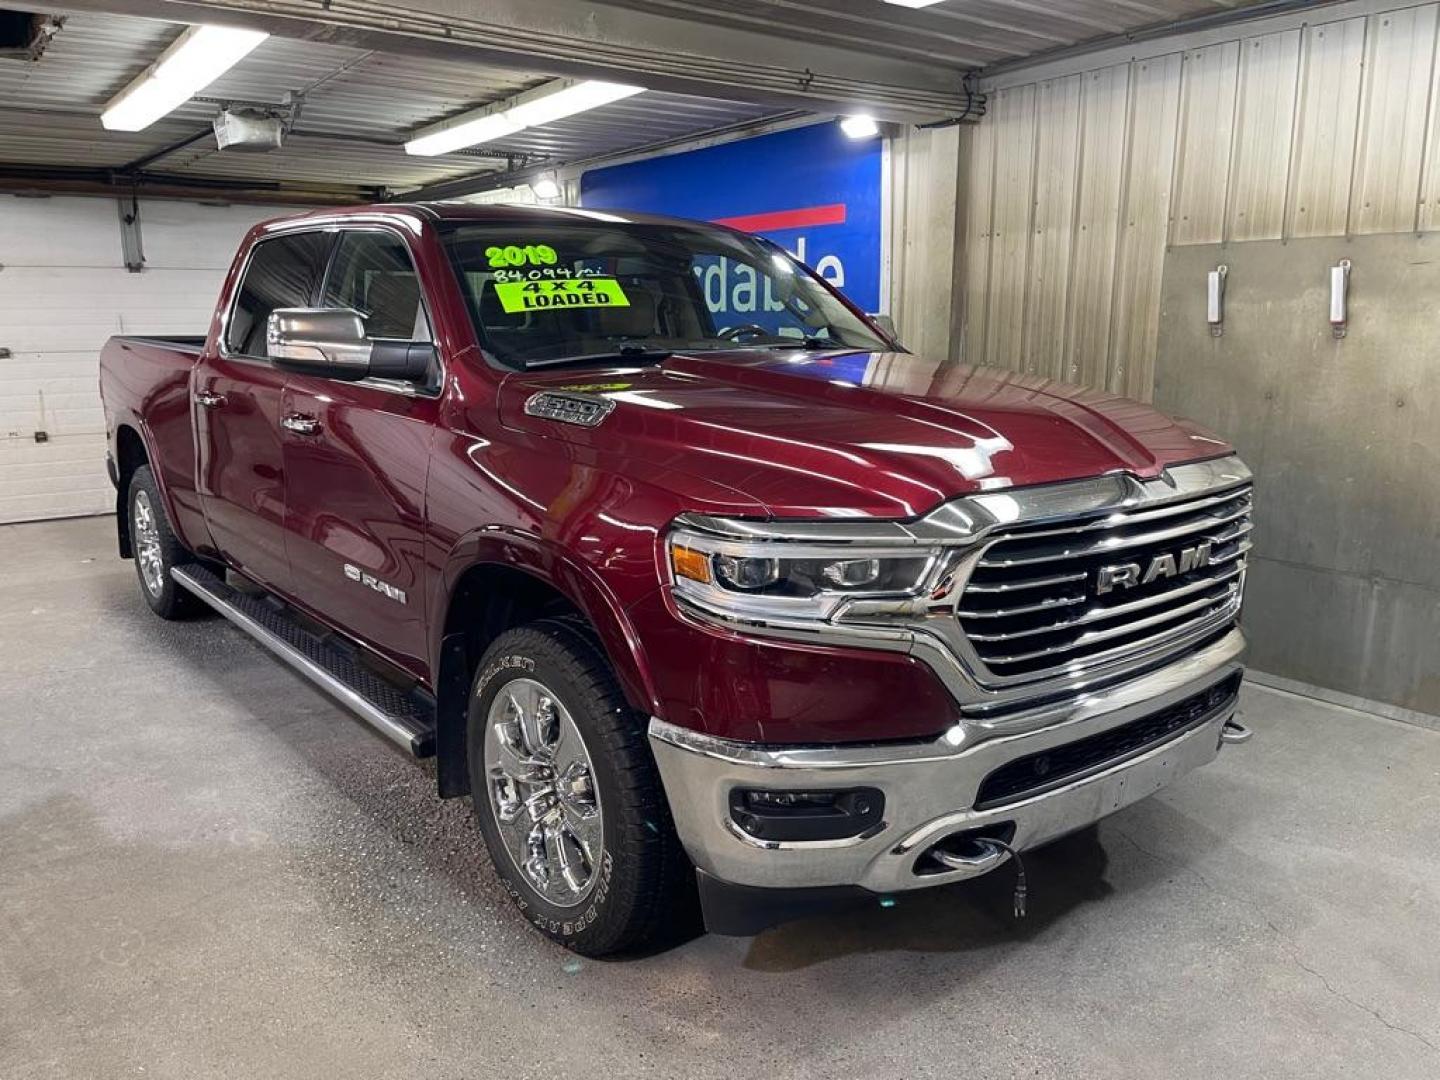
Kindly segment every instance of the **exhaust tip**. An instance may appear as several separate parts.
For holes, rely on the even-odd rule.
[[[1254,735],[1254,731],[1233,716],[1226,720],[1221,730],[1219,741],[1221,745],[1236,745],[1248,742]]]
[[[975,874],[985,873],[997,866],[1009,856],[1001,847],[985,843],[988,838],[1007,845],[1014,839],[1015,823],[1007,821],[953,833],[928,847],[917,858],[913,871],[920,877],[957,871],[966,871]]]

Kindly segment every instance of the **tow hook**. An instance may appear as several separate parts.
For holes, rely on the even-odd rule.
[[[1223,744],[1241,744],[1249,741],[1253,737],[1254,731],[1232,716],[1224,724],[1219,740]]]

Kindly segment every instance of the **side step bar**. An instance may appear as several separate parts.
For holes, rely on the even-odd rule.
[[[172,578],[377,730],[419,758],[435,756],[433,705],[392,685],[343,650],[311,633],[285,612],[263,599],[237,589],[203,566],[193,564],[171,568]]]

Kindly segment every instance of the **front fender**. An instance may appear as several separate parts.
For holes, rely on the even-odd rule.
[[[520,530],[488,526],[469,533],[453,545],[439,575],[434,600],[430,647],[434,670],[440,670],[445,620],[439,613],[448,612],[450,600],[464,574],[478,565],[494,565],[524,572],[555,589],[579,609],[594,628],[629,703],[652,716],[659,705],[639,638],[619,599],[593,569],[570,556],[559,544]]]
[[[438,791],[442,798],[463,796],[470,791],[466,746],[471,665],[480,658],[470,656],[465,632],[446,631],[451,603],[465,574],[476,567],[494,566],[527,574],[558,592],[579,610],[595,630],[625,696],[633,708],[654,716],[657,697],[637,634],[618,599],[594,571],[566,555],[556,544],[522,531],[490,527],[467,534],[452,547],[441,570],[434,599],[430,647],[436,695],[436,742]]]

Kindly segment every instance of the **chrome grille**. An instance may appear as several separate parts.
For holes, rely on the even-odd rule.
[[[1028,681],[1178,647],[1203,632],[1233,623],[1238,611],[1251,533],[1251,491],[1249,485],[1177,503],[1006,530],[982,552],[962,595],[957,618],[990,682]],[[1199,558],[1198,547],[1208,544],[1208,558]]]

